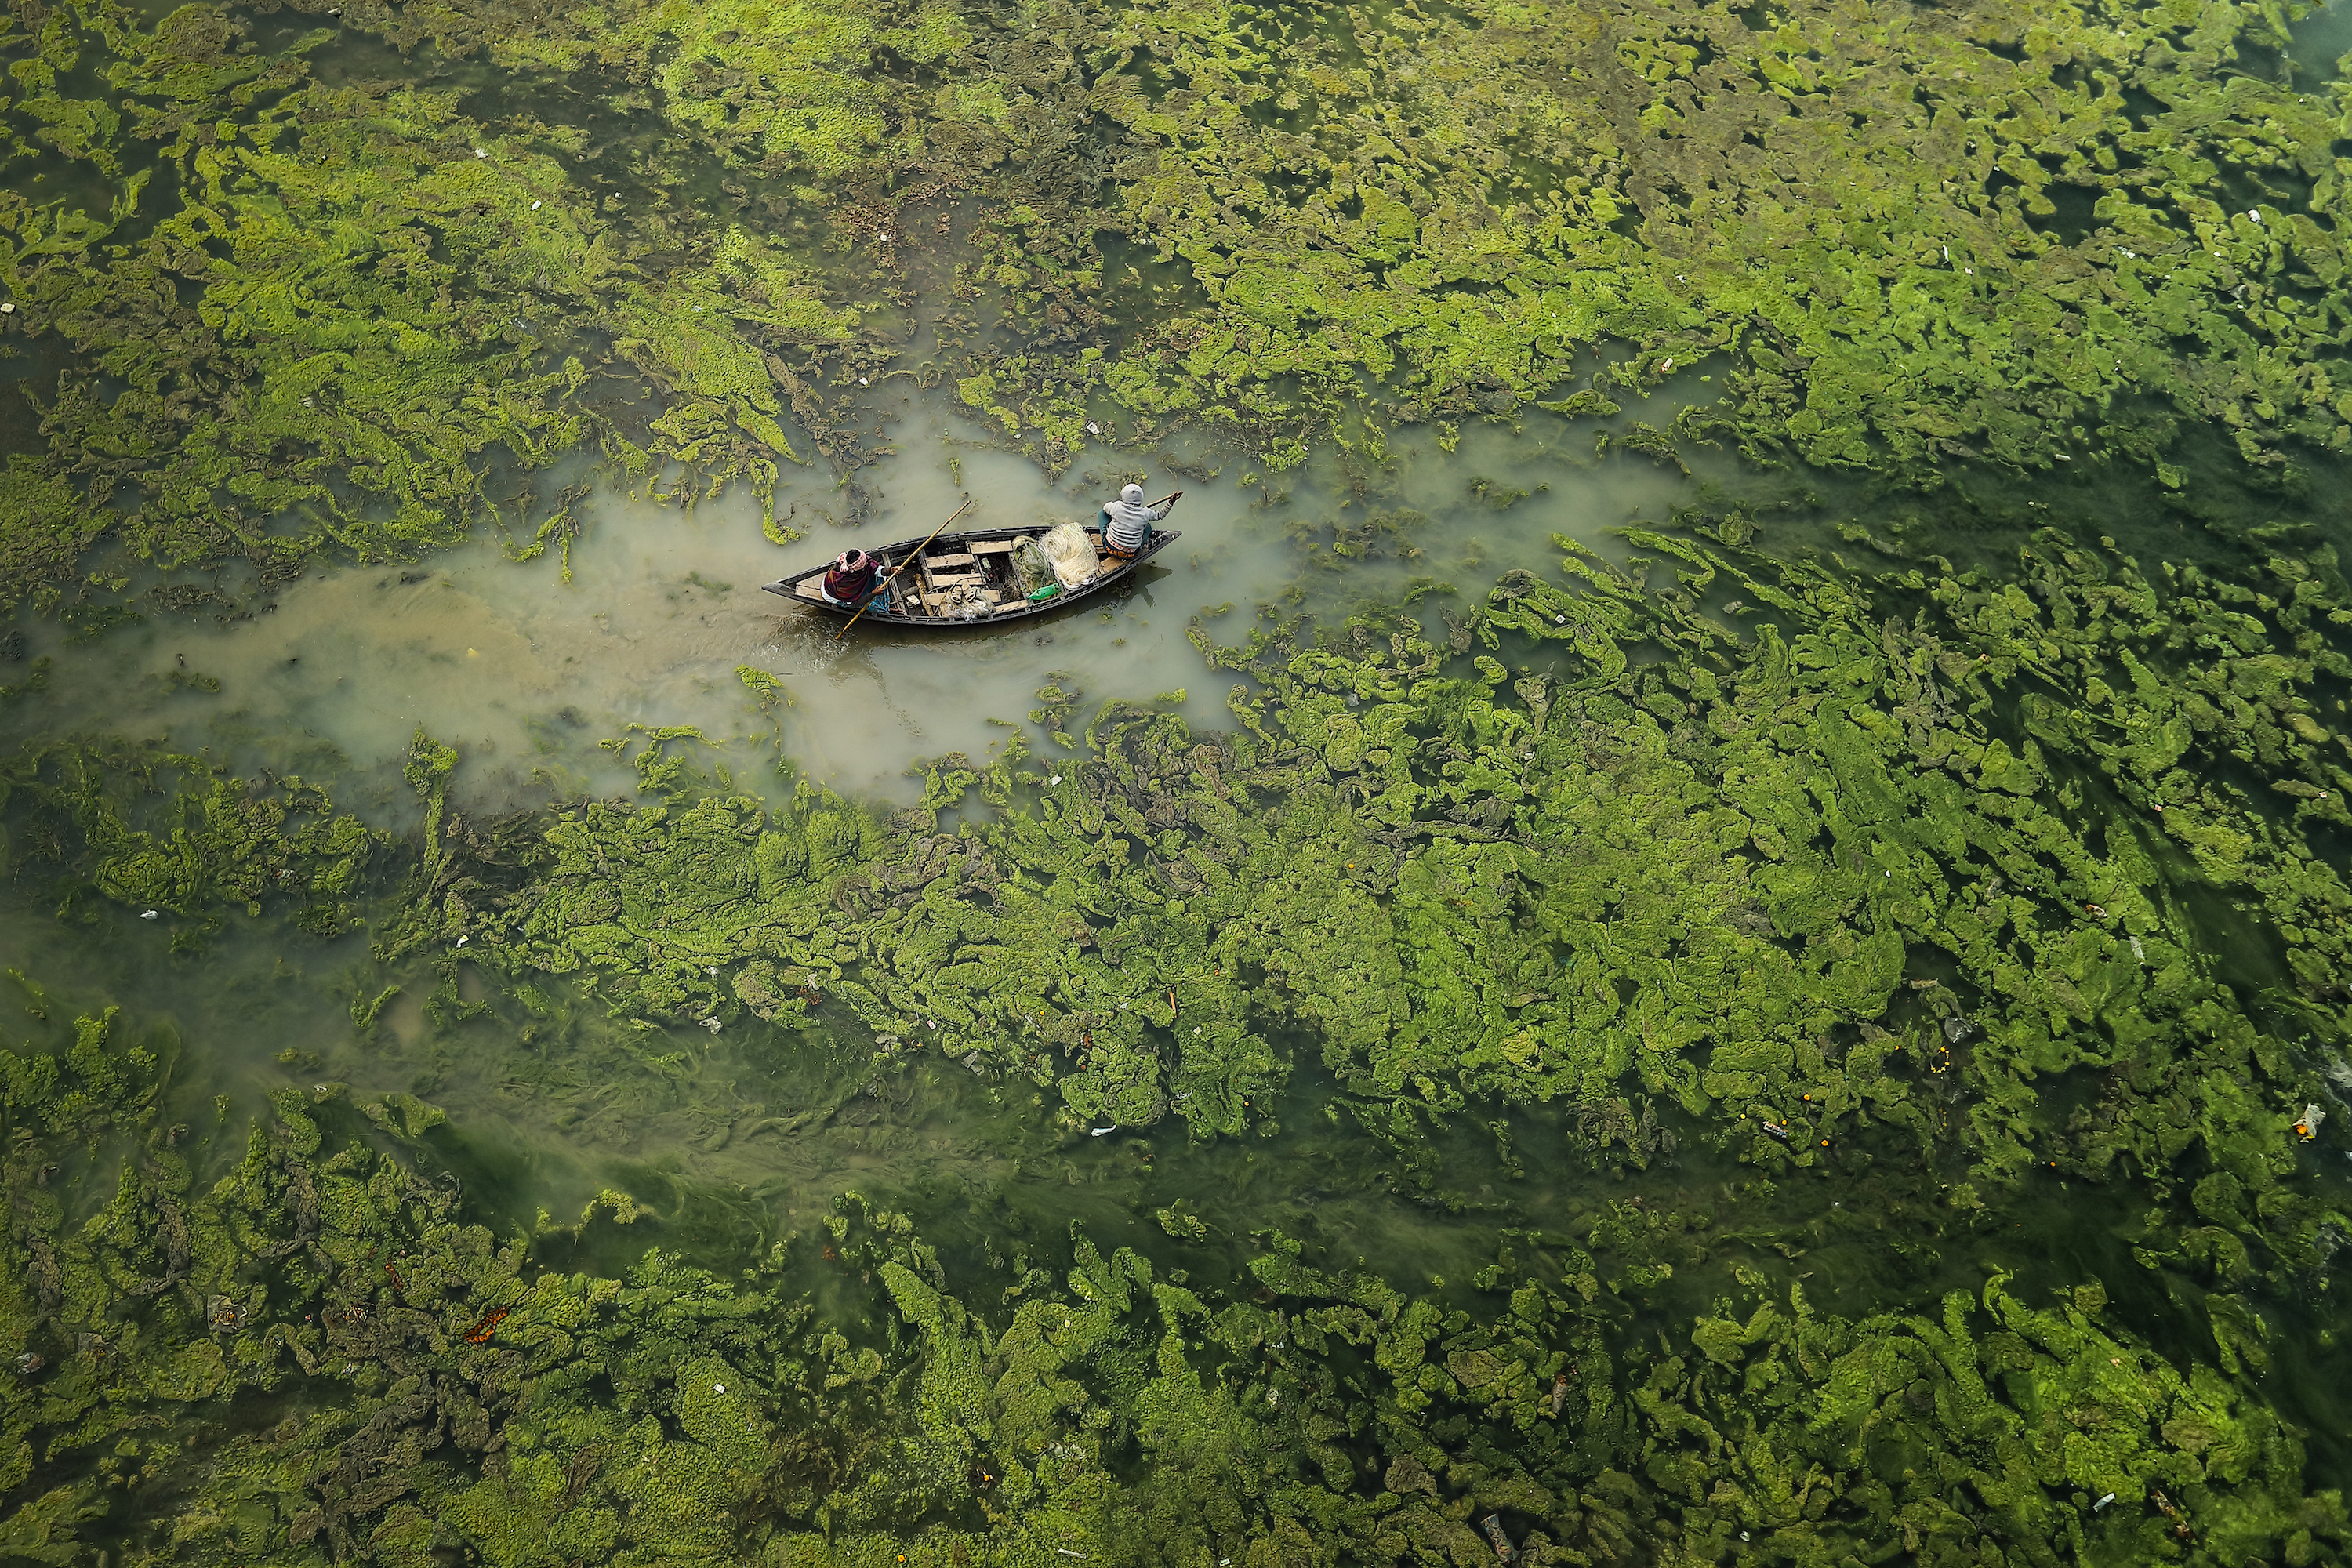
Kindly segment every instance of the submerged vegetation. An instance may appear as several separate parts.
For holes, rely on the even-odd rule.
[[[527,1244],[475,1225],[406,1159],[432,1113],[288,1089],[216,1175],[202,1175],[156,1111],[172,1050],[129,1044],[113,1012],[78,1019],[63,1056],[7,1057],[10,1383],[0,1394],[11,1487],[32,1493],[0,1532],[11,1555],[53,1564],[86,1560],[103,1533],[131,1561],[702,1562],[1480,1562],[1491,1550],[1472,1521],[1494,1517],[1530,1562],[1769,1557],[1828,1564],[1901,1540],[1920,1562],[2334,1561],[2348,1528],[2339,1495],[2303,1496],[2294,1435],[2208,1367],[2187,1376],[2111,1326],[2103,1292],[2087,1284],[2037,1310],[1996,1278],[1927,1313],[1847,1319],[1816,1309],[1801,1284],[1736,1313],[1728,1298],[1671,1340],[1626,1339],[1622,1300],[1695,1216],[1613,1213],[1590,1241],[1528,1234],[1495,1265],[1507,1300],[1477,1315],[1397,1291],[1367,1272],[1318,1273],[1269,1251],[1256,1291],[1196,1291],[1124,1247],[1107,1258],[1078,1231],[1066,1275],[1032,1268],[1000,1306],[961,1297],[906,1215],[848,1201],[816,1233],[729,1282],[655,1250],[623,1279],[535,1267]],[[65,1225],[52,1179],[95,1136],[126,1151],[112,1195],[80,1225]],[[859,1279],[866,1316],[844,1334],[789,1287],[821,1244],[824,1272]],[[367,1111],[397,1152],[335,1141]],[[124,1540],[115,1513],[137,1499],[153,1520]]]
[[[0,769],[0,914],[224,984],[240,1009],[305,984],[289,953],[333,955],[331,1025],[279,1041],[266,1110],[127,988],[11,966],[1,1025],[0,1553],[38,1562],[1169,1563],[2328,1563],[2352,1557],[2336,1262],[2348,1230],[2352,588],[2309,498],[2352,443],[2340,140],[2352,87],[2294,83],[2275,6],[1876,5],[975,4],[58,4],[17,0],[0,21],[0,364],[30,416],[0,427],[0,603],[95,638],[134,614],[226,607],[326,559],[404,562],[490,524],[517,559],[572,551],[591,468],[680,503],[748,485],[772,542],[782,464],[857,469],[887,453],[894,384],[941,388],[992,440],[1055,470],[1195,427],[1277,469],[1332,449],[1368,504],[1405,432],[1675,410],[1599,439],[1673,464],[1707,442],[1793,472],[1952,496],[1954,474],[2097,468],[2214,526],[2173,561],[2053,517],[1996,562],[1872,519],[1844,529],[1881,566],[1765,546],[1768,508],[1714,492],[1602,555],[1494,563],[1474,604],[1434,581],[1318,619],[1276,592],[1238,641],[1192,624],[1230,728],[1058,679],[1003,748],[929,763],[919,804],[891,811],[776,770],[747,783],[658,716],[606,743],[635,766],[635,795],[488,814],[457,787],[464,742],[419,731],[404,771],[422,826],[373,826],[331,769],[230,771],[167,740],[15,738]],[[916,1089],[971,1100],[1000,1150],[804,1184],[781,1152],[912,1105]],[[488,1148],[515,1117],[595,1163],[594,1200],[562,1221]],[[1293,527],[1318,566],[1379,552],[1413,524],[1375,508]],[[1371,1247],[1339,1204],[1453,1238],[1442,1270]],[[621,1152],[652,1106],[693,1130],[693,1151]],[[50,680],[47,658],[0,685],[0,710]],[[466,1071],[496,1082],[493,1116],[458,1103]]]
[[[1043,753],[939,761],[923,806],[881,814],[809,784],[777,809],[698,778],[689,735],[641,741],[646,797],[470,822],[446,798],[456,752],[420,735],[407,776],[429,807],[421,841],[372,835],[304,783],[235,784],[187,759],[37,748],[7,773],[16,874],[62,875],[69,916],[104,925],[169,909],[178,945],[198,952],[241,904],[328,936],[363,921],[380,967],[353,992],[352,1063],[381,1051],[379,984],[424,967],[451,1025],[499,1008],[462,1000],[461,975],[545,1019],[567,985],[622,1025],[822,1054],[846,1009],[871,1033],[875,1082],[955,1068],[1040,1096],[1031,1138],[1072,1140],[1168,1120],[1194,1149],[1284,1146],[1277,1114],[1313,1075],[1322,1115],[1385,1152],[1363,1190],[1470,1218],[1543,1135],[1667,1198],[1596,1185],[1559,1224],[1510,1227],[1466,1300],[1217,1207],[1160,1209],[1166,1242],[1102,1252],[1004,1221],[980,1190],[981,1259],[855,1194],[719,1276],[656,1249],[625,1278],[562,1266],[582,1236],[661,1216],[615,1190],[574,1224],[495,1233],[436,1182],[436,1109],[329,1082],[279,1091],[237,1166],[158,1126],[176,1049],[94,1014],[8,1068],[21,1464],[13,1550],[62,1563],[103,1537],[138,1556],[823,1559],[1481,1562],[1486,1515],[1531,1560],[1822,1562],[1901,1548],[1918,1562],[2338,1562],[2347,1549],[2340,1476],[2305,1474],[2305,1434],[2263,1395],[2284,1300],[2333,1310],[2329,1268],[2346,1231],[2336,1104],[2347,890],[2326,856],[2351,782],[2326,699],[2352,598],[2327,547],[2278,538],[2259,587],[2041,534],[2009,581],[1934,563],[1874,578],[1758,555],[1749,516],[1717,507],[1633,536],[1626,567],[1571,549],[1556,574],[1515,571],[1439,638],[1392,609],[1313,632],[1278,618],[1211,660],[1243,673],[1228,732],[1113,700],[1076,735],[1049,691]],[[1998,1238],[2062,1182],[2085,1195],[2175,1305],[2094,1270],[2002,1261]],[[2213,893],[2258,910],[2271,976],[2217,958]],[[48,1189],[66,1160],[120,1163],[117,1196],[68,1212]],[[267,1429],[199,1414],[275,1390],[301,1397]],[[1440,1152],[1453,1126],[1489,1118],[1486,1169]],[[1974,1237],[1995,1245],[1965,1285],[1933,1259]],[[2201,1349],[2161,1352],[2147,1332],[2187,1315]]]

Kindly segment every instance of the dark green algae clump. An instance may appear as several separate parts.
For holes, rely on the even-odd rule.
[[[310,784],[226,781],[193,760],[64,746],[19,755],[5,806],[17,875],[63,874],[68,917],[169,908],[194,950],[242,902],[328,932],[367,924],[387,976],[426,963],[456,1007],[460,970],[521,997],[566,983],[637,1026],[782,1032],[846,1009],[874,1033],[876,1074],[946,1062],[1058,1096],[1066,1127],[1168,1121],[1203,1142],[1262,1135],[1300,1079],[1393,1154],[1396,1192],[1444,1210],[1471,1204],[1427,1155],[1448,1127],[1496,1116],[1496,1174],[1513,1175],[1508,1122],[1555,1111],[1591,1162],[1674,1187],[1672,1159],[1842,1195],[1827,1215],[1760,1232],[1700,1179],[1653,1203],[1596,1194],[1569,1228],[1516,1231],[1465,1300],[1260,1231],[1239,1261],[1183,1204],[1158,1215],[1191,1272],[1072,1234],[1065,1275],[1024,1247],[1006,1289],[862,1199],[726,1277],[656,1251],[626,1278],[549,1265],[585,1233],[655,1218],[616,1190],[574,1225],[493,1233],[433,1178],[432,1106],[322,1085],[281,1092],[234,1169],[157,1123],[176,1052],[103,1015],[49,1024],[8,1068],[11,1331],[22,1342],[9,1549],[61,1563],[103,1541],[153,1559],[714,1559],[1482,1563],[1490,1511],[1531,1558],[1582,1562],[2333,1562],[2346,1551],[2339,1476],[2315,1474],[2261,1375],[2305,1351],[2280,1326],[2329,1315],[2344,1189],[2315,1160],[2342,1149],[2337,1084],[2346,890],[2329,858],[2347,778],[2331,691],[2352,600],[2328,549],[2280,534],[2256,571],[2141,570],[2117,552],[2042,534],[2009,580],[1931,563],[1874,579],[1755,556],[1742,514],[1693,511],[1619,567],[1571,550],[1557,576],[1512,572],[1444,637],[1402,609],[1370,610],[1318,636],[1278,621],[1209,658],[1242,674],[1227,733],[1116,701],[1072,735],[1066,690],[1037,710],[1066,756],[940,761],[922,807],[878,814],[810,786],[778,810],[696,782],[689,736],[656,731],[638,755],[649,798],[469,822],[447,804],[455,752],[420,737],[408,773],[428,807],[423,844],[363,832]],[[2147,1286],[2079,1264],[1906,1274],[1886,1308],[1843,1316],[1788,1261],[1840,1236],[1929,1261],[2067,1184]],[[2268,959],[2219,961],[2214,895],[2253,911]],[[62,1203],[102,1161],[115,1198]],[[363,1040],[384,1000],[367,983],[352,1007]]]
[[[2298,1440],[2245,1389],[2205,1365],[2185,1373],[2116,1327],[2095,1284],[2032,1308],[1997,1277],[1928,1310],[1850,1320],[1817,1310],[1801,1285],[1738,1316],[1727,1300],[1672,1334],[1630,1331],[1626,1306],[1685,1219],[1618,1212],[1586,1241],[1528,1234],[1496,1260],[1496,1304],[1482,1316],[1398,1291],[1369,1272],[1309,1268],[1279,1237],[1234,1290],[1197,1290],[1124,1247],[1107,1258],[1074,1227],[1066,1274],[1033,1268],[997,1302],[962,1295],[907,1217],[856,1200],[730,1280],[655,1251],[620,1279],[541,1268],[533,1250],[579,1226],[504,1237],[476,1223],[417,1160],[436,1111],[407,1096],[354,1105],[336,1086],[283,1090],[235,1153],[205,1157],[157,1111],[176,1053],[168,1036],[133,1042],[112,1010],[74,1020],[68,1047],[5,1058],[6,1343],[18,1370],[0,1389],[0,1468],[13,1498],[0,1537],[12,1556],[67,1564],[99,1548],[135,1562],[862,1562],[1482,1563],[1492,1552],[1471,1521],[1496,1513],[1530,1562],[2108,1563],[2338,1560],[2347,1526],[2339,1493],[2303,1494]],[[846,1333],[792,1287],[814,1269],[862,1284],[868,1312]],[[638,1217],[629,1199],[607,1194],[581,1222]]]

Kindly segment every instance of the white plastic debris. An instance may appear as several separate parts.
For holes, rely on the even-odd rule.
[[[486,150],[478,147],[473,149],[474,156],[478,159],[486,159],[488,156]]]
[[[1089,422],[1085,427],[1087,434],[1091,436],[1099,436],[1101,432],[1098,424]]]
[[[2259,223],[2263,221],[2262,216],[2258,210],[2250,209],[2245,215],[2250,220]]]
[[[1057,785],[1062,782],[1061,775],[1051,775],[1049,778],[1049,784]]]
[[[2107,1492],[2100,1497],[2094,1505],[2095,1513],[2103,1510],[2116,1500],[2116,1495],[2113,1492]]]
[[[1101,1137],[1118,1131],[1118,1123],[1108,1126],[1090,1130],[1093,1137]]]
[[[723,1394],[727,1392],[724,1384],[714,1383],[713,1387],[714,1393]]]
[[[531,205],[530,210],[535,212],[541,209],[543,205],[542,201],[535,200]]]
[[[0,302],[0,315],[8,315],[16,312],[16,307],[14,302]]]
[[[457,942],[456,946],[462,949],[469,942],[469,935],[461,934]]]
[[[2294,1125],[2294,1131],[2306,1142],[2314,1141],[2326,1117],[2326,1110],[2315,1102],[2308,1102]]]
[[[859,385],[866,386],[869,384],[868,378],[862,376],[859,379]]]
[[[161,910],[150,910],[143,912],[140,918],[144,921],[152,921],[160,919]]]

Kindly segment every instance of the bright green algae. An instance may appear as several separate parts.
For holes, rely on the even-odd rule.
[[[463,1544],[497,1562],[671,1556],[1040,1561],[1484,1561],[1471,1521],[1498,1510],[1537,1556],[1727,1561],[2336,1561],[2342,1505],[2253,1380],[2276,1354],[2282,1301],[2325,1292],[2346,1216],[2294,1124],[2329,1088],[2347,895],[2326,856],[2347,778],[2328,699],[2351,599],[2330,551],[2276,530],[2259,572],[2139,570],[2108,549],[2039,535],[2011,580],[1933,563],[1875,579],[1756,557],[1744,512],[1693,511],[1622,569],[1570,551],[1555,577],[1513,572],[1438,641],[1402,612],[1370,609],[1318,638],[1278,620],[1213,661],[1241,673],[1230,733],[1115,701],[1045,756],[940,761],[922,807],[879,815],[810,785],[779,810],[696,784],[691,734],[652,731],[636,746],[649,799],[472,822],[448,805],[455,751],[420,736],[406,773],[427,806],[421,847],[368,833],[300,781],[229,782],[191,758],[78,746],[23,753],[8,771],[8,841],[18,873],[65,874],[70,916],[169,907],[193,949],[240,902],[328,933],[364,918],[386,968],[352,993],[363,1038],[408,953],[429,959],[452,1016],[467,966],[541,1013],[564,975],[627,1022],[787,1031],[845,1007],[873,1028],[878,1076],[947,1062],[1057,1093],[1070,1126],[1158,1121],[1265,1148],[1298,1080],[1394,1152],[1398,1192],[1441,1208],[1475,1201],[1428,1155],[1448,1126],[1558,1103],[1592,1163],[1661,1179],[1675,1137],[1764,1181],[1821,1181],[1867,1219],[1779,1226],[1738,1197],[1586,1198],[1572,1229],[1521,1235],[1477,1278],[1485,1315],[1265,1231],[1241,1268],[1198,1278],[1077,1240],[1065,1289],[1022,1247],[998,1296],[897,1218],[857,1206],[733,1280],[656,1255],[628,1279],[541,1268],[576,1227],[497,1237],[427,1181],[431,1108],[323,1087],[283,1095],[238,1171],[194,1176],[142,1089],[173,1056],[95,1016],[11,1068],[18,1333],[51,1367],[18,1389],[28,1470],[10,1539],[59,1562],[123,1531],[177,1557],[410,1557]],[[2064,1180],[2109,1210],[2175,1309],[2119,1308],[2072,1265],[2022,1295],[2000,1274],[1950,1295],[1915,1268],[1895,1288],[1916,1304],[1842,1317],[1800,1279],[1736,1261],[1762,1238],[1785,1258],[1837,1237],[1929,1258]],[[132,1148],[113,1207],[69,1216],[40,1175],[94,1136]],[[2210,889],[2261,909],[2269,985],[2218,961]],[[295,1411],[194,1438],[181,1405],[301,1391]],[[1156,1215],[1172,1242],[1217,1247],[1213,1222],[1181,1202]],[[1075,698],[1052,689],[1035,719],[1063,731]],[[107,1523],[108,1476],[143,1479]],[[1517,1163],[1499,1119],[1493,1171]]]
[[[2252,6],[1729,9],[1496,5],[1443,7],[714,5],[308,7],[319,28],[264,52],[243,17],[192,5],[152,23],[107,4],[51,10],[25,0],[0,37],[12,64],[0,279],[19,305],[8,346],[58,357],[35,381],[46,446],[13,447],[0,509],[10,592],[61,587],[95,544],[175,565],[243,557],[279,573],[323,550],[385,559],[448,542],[494,514],[525,551],[570,536],[564,510],[512,485],[583,443],[689,497],[740,479],[764,493],[805,447],[850,468],[883,449],[856,387],[897,369],[929,385],[950,378],[975,413],[1057,470],[1088,446],[1202,422],[1286,462],[1331,437],[1378,452],[1397,426],[1516,416],[1531,403],[1581,416],[1670,381],[1688,434],[1727,432],[1746,452],[1923,476],[1958,458],[2033,466],[2119,459],[2178,483],[2176,425],[2219,426],[2252,463],[2294,462],[2345,443],[2339,83],[2300,94],[2245,68],[2281,41],[2283,18]],[[320,70],[365,35],[482,61],[484,93]],[[908,322],[917,258],[944,249],[959,267],[927,337]],[[561,88],[571,123],[528,107]]]
[[[804,1016],[803,991],[855,1011],[891,1049],[936,1051],[1057,1089],[1072,1121],[1137,1126],[1172,1114],[1204,1136],[1265,1127],[1300,1032],[1352,1096],[1444,1116],[1474,1101],[1603,1103],[1630,1079],[1772,1163],[1812,1168],[1851,1133],[1891,1127],[1924,1148],[1965,1153],[1950,1198],[1963,1208],[2042,1168],[2096,1173],[2121,1161],[2178,1207],[2158,1212],[2298,1269],[2336,1215],[2294,1190],[2296,1113],[2323,1095],[2351,897],[2323,849],[2351,783],[2312,692],[2342,660],[2317,633],[2347,600],[2328,553],[2273,563],[2286,599],[2187,574],[2162,597],[2125,560],[2044,535],[2024,553],[2027,584],[1912,572],[1874,588],[1688,539],[1636,532],[1693,589],[1724,577],[1776,618],[1746,641],[1677,590],[1659,597],[1581,552],[1558,584],[1514,573],[1454,639],[1525,661],[1564,655],[1556,673],[1513,673],[1490,653],[1454,661],[1410,619],[1374,613],[1310,647],[1284,626],[1214,658],[1253,678],[1233,695],[1239,730],[1209,735],[1132,703],[1105,706],[1070,759],[939,763],[924,806],[879,818],[812,785],[774,814],[744,795],[639,806],[585,802],[469,867],[462,836],[437,864],[438,906],[393,942],[458,943],[494,971],[585,974],[618,1016],[707,1023]],[[2259,900],[2284,949],[2280,984],[2265,994],[2230,982],[2192,906],[2205,887]],[[2110,1077],[2069,1124],[2042,1114],[2042,1079],[2093,1069]],[[2291,816],[2211,775],[2222,758],[2253,768]],[[1004,806],[942,834],[940,810]],[[2238,639],[2218,658],[2205,646],[2222,615]]]
[[[719,484],[742,477],[766,493],[794,449],[780,425],[784,396],[748,330],[781,344],[845,338],[856,319],[823,305],[798,268],[740,225],[715,231],[696,266],[652,275],[636,263],[556,154],[578,141],[543,124],[497,133],[457,113],[456,93],[380,82],[330,88],[312,79],[306,58],[331,33],[275,57],[240,52],[242,24],[195,6],[174,11],[148,34],[126,13],[99,5],[0,36],[20,84],[47,89],[63,73],[102,74],[122,105],[26,98],[52,147],[121,180],[108,215],[35,198],[21,183],[0,193],[1,272],[26,331],[62,337],[76,355],[56,387],[37,387],[48,456],[12,452],[1,559],[11,599],[38,587],[49,600],[89,545],[113,532],[136,554],[169,567],[246,557],[268,575],[293,571],[320,548],[391,560],[462,539],[478,512],[498,512],[492,468],[540,469],[593,435],[625,468],[676,459]],[[634,418],[596,398],[612,384],[583,357],[662,389],[664,405]],[[158,163],[122,174],[136,141],[155,143]],[[16,161],[53,169],[57,160],[20,141]],[[562,518],[541,520],[527,553],[562,530]]]
[[[2335,553],[2294,529],[2260,530],[2245,570],[2164,568],[2048,533],[1999,574],[1930,563],[1875,579],[1757,557],[1747,515],[1718,507],[1631,537],[1631,568],[1577,552],[1435,623],[1395,605],[1202,650],[1236,678],[1230,732],[1049,687],[1033,717],[1055,743],[936,763],[919,808],[878,812],[812,785],[774,806],[701,772],[691,731],[631,736],[643,798],[478,820],[451,803],[455,750],[417,737],[421,838],[373,832],[316,785],[115,741],[27,750],[0,771],[9,871],[93,933],[154,910],[184,966],[242,930],[352,933],[348,1050],[395,1056],[385,1010],[412,988],[430,1028],[512,1029],[539,1070],[704,1096],[717,1142],[742,1118],[694,1046],[814,1055],[854,1021],[877,1084],[943,1070],[1082,1148],[1276,1152],[1327,1117],[1402,1200],[1463,1223],[1510,1211],[1552,1128],[1593,1172],[1561,1226],[1514,1233],[1465,1295],[1269,1231],[1252,1202],[1150,1198],[1155,1233],[1120,1249],[981,1213],[982,1243],[854,1199],[824,1229],[699,1268],[628,1239],[688,1230],[620,1176],[577,1225],[492,1226],[438,1170],[435,1106],[310,1080],[257,1125],[164,1126],[203,1064],[95,999],[73,1026],[29,977],[6,1068],[9,1347],[42,1359],[0,1387],[5,1551],[42,1561],[540,1561],[1486,1563],[1488,1511],[1539,1562],[2335,1562],[2345,1556],[2340,1432],[2302,1451],[2315,1398],[2260,1379],[2319,1359],[2346,1205],[2319,1161],[2342,1152],[2346,585]],[[572,537],[551,469],[583,447],[683,500],[814,454],[849,469],[875,453],[852,383],[903,370],[1058,470],[1086,447],[1202,423],[1283,464],[1335,437],[1371,461],[1402,426],[1612,414],[1645,390],[1718,401],[1604,439],[1667,460],[1694,440],[1921,479],[1948,461],[2123,463],[2183,486],[2175,422],[2210,425],[2270,469],[2342,446],[2339,85],[2302,96],[2252,73],[2284,23],[2261,8],[1010,7],[625,4],[571,11],[351,1],[341,16],[18,5],[8,25],[1,265],[42,426],[8,447],[0,552],[10,596],[116,594],[158,566],[410,557],[492,516],[520,556]],[[914,272],[935,251],[956,262],[955,301],[913,334]],[[2029,1223],[2062,1254],[2021,1280],[1983,1248]],[[583,1047],[579,1001],[646,1048]],[[1399,522],[1333,523],[1335,558]],[[383,81],[367,35],[421,54]]]

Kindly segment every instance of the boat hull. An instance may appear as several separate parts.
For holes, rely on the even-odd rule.
[[[956,632],[990,628],[1054,615],[1111,590],[1140,580],[1141,569],[1181,536],[1177,531],[1156,531],[1144,549],[1130,560],[1114,563],[1108,558],[1095,581],[1038,603],[1010,595],[1012,542],[1043,536],[1046,528],[983,530],[896,542],[871,552],[880,559],[882,577],[908,562],[890,588],[890,605],[868,610],[858,625],[932,632]],[[857,606],[824,598],[819,588],[830,563],[761,586],[805,607],[845,621],[856,616]],[[974,588],[996,600],[982,613],[940,613],[935,607],[952,594],[968,593]]]

